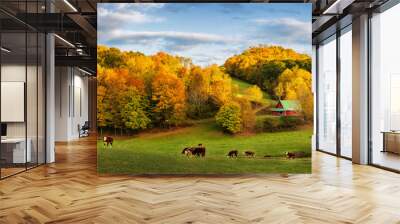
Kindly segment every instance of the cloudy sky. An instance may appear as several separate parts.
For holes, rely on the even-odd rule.
[[[205,66],[213,63],[221,64],[229,57],[242,51],[251,46],[256,46],[260,44],[281,45],[288,48],[292,48],[302,53],[311,54],[311,4],[236,4],[232,3],[222,4],[190,4],[168,3],[164,4],[150,3],[100,3],[98,7],[98,44],[117,47],[123,50],[139,51],[149,55],[162,51],[173,54],[192,58],[194,63]]]

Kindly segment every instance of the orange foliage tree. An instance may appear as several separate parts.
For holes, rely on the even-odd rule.
[[[183,81],[176,76],[177,75],[172,74],[167,70],[161,67],[154,77],[152,84],[152,100],[155,104],[153,110],[154,114],[154,118],[157,123],[165,127],[175,126],[181,123],[185,118],[185,103],[186,99],[185,94],[185,89]]]
[[[309,68],[311,63],[308,55],[300,54],[290,49],[274,46],[262,46],[250,48],[241,54],[233,56],[226,61],[224,66],[212,65],[205,67],[195,66],[190,59],[161,52],[151,55],[146,55],[140,52],[126,51],[104,46],[98,46],[98,70],[97,109],[98,127],[103,128],[138,130],[155,126],[162,127],[169,127],[183,124],[186,118],[199,119],[213,117],[219,110],[220,118],[230,115],[228,111],[240,112],[240,122],[234,119],[235,132],[244,129],[249,129],[254,126],[255,114],[249,101],[260,101],[263,97],[262,89],[277,97],[288,98],[296,98],[302,101],[303,109],[308,116],[310,110],[312,115],[312,103],[309,90],[301,93],[300,89],[310,87]],[[244,91],[245,99],[238,100],[233,94],[235,87],[232,83],[231,75],[255,85]],[[225,107],[225,113],[221,113],[221,107],[234,104],[234,107]],[[242,127],[238,128],[239,123]],[[294,81],[290,81],[292,77]]]

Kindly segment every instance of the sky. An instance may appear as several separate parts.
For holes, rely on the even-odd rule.
[[[259,3],[226,3],[222,4],[176,3],[98,3],[98,44],[119,48],[123,50],[139,51],[147,55],[152,55],[160,51],[191,58],[195,64],[203,66],[214,64],[222,65],[226,59],[235,54],[239,54],[244,50],[252,46],[265,45],[280,45],[286,48],[291,48],[301,53],[311,54],[311,4],[303,3],[275,3],[271,4]]]

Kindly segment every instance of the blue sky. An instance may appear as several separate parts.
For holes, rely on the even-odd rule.
[[[192,3],[188,4],[176,3],[98,3],[98,44],[117,47],[123,50],[139,51],[149,55],[162,51],[173,54],[192,58],[193,62],[198,65],[223,64],[228,57],[241,52],[251,46],[256,46],[260,44],[279,45],[304,53],[311,54],[311,4],[298,3],[278,4],[251,3],[247,4],[228,3],[222,4],[198,4]]]

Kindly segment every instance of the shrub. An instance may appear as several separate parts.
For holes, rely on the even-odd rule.
[[[266,131],[272,132],[273,131],[279,131],[281,128],[281,122],[280,117],[266,117],[263,122],[263,130]]]
[[[264,129],[263,120],[257,119],[256,122],[254,130],[257,132],[262,132]]]
[[[298,126],[303,124],[303,120],[301,118],[297,117],[280,117],[280,122],[281,128],[286,130],[290,129],[294,129]]]
[[[292,130],[297,128],[298,126],[303,124],[304,122],[301,118],[297,117],[267,117],[262,121],[262,125],[259,124],[257,127],[258,130],[262,129],[264,131],[273,132],[277,131]]]
[[[234,134],[239,132],[243,129],[242,128],[241,109],[239,104],[234,103],[230,103],[222,106],[216,115],[216,123],[223,128],[223,130],[229,133]]]
[[[214,117],[217,111],[218,111],[218,107],[210,102],[205,102],[201,104],[188,104],[187,107],[186,114],[189,118],[194,119],[201,119]]]
[[[254,130],[256,123],[256,117],[255,110],[253,110],[252,105],[252,104],[248,99],[242,98],[236,98],[235,101],[236,102],[240,105],[241,113],[241,117],[243,130],[250,131],[254,131]]]

